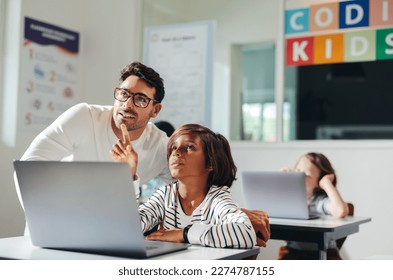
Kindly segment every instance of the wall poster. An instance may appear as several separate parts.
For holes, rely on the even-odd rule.
[[[24,37],[21,55],[20,93],[18,98],[19,122],[19,127],[28,131],[40,131],[51,123],[63,112],[73,105],[77,103],[79,99],[77,87],[77,77],[79,58],[79,33],[40,21],[25,17],[24,26]]]

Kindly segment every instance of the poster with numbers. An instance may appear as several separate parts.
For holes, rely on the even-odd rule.
[[[19,127],[27,131],[41,131],[51,123],[62,113],[73,105],[79,102],[77,76],[78,72],[79,54],[79,33],[54,25],[40,21],[25,16],[24,25],[24,37],[21,55],[21,62],[20,87],[18,99],[18,103]]]
[[[154,121],[162,120],[169,121],[175,128],[186,123],[197,123],[209,126],[211,121],[211,116],[213,61],[213,42],[214,22],[199,22],[183,24],[167,25],[146,28],[144,40],[144,62],[158,72],[164,80],[166,95],[163,101],[163,108],[158,116]]]

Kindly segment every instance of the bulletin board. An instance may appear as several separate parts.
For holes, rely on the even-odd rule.
[[[154,121],[162,120],[169,121],[175,128],[186,123],[198,123],[206,126],[210,126],[211,120],[211,114],[213,66],[213,49],[214,21],[183,24],[168,25],[145,28],[144,45],[144,63],[156,70],[164,80],[165,92],[165,97],[163,101],[163,108],[158,116]]]

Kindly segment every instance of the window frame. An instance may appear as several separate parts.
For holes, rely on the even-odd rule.
[[[0,0],[0,84],[3,85],[3,72],[5,53],[4,54],[5,47],[5,35],[6,15],[6,1],[4,0]],[[0,93],[1,95],[3,91],[3,87],[0,87]]]

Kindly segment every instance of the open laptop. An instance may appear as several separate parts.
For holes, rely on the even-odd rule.
[[[270,217],[275,218],[304,219],[311,219],[318,218],[318,216],[310,216],[307,201],[305,181],[305,174],[301,172],[292,172],[266,171],[245,171],[242,173],[243,187],[243,192],[247,208],[266,211]]]
[[[99,254],[120,256],[136,258],[145,258],[176,251],[186,249],[189,244],[145,240],[143,235],[129,167],[126,163],[104,162],[76,162],[42,161],[14,161],[14,166],[33,245],[41,247]]]

